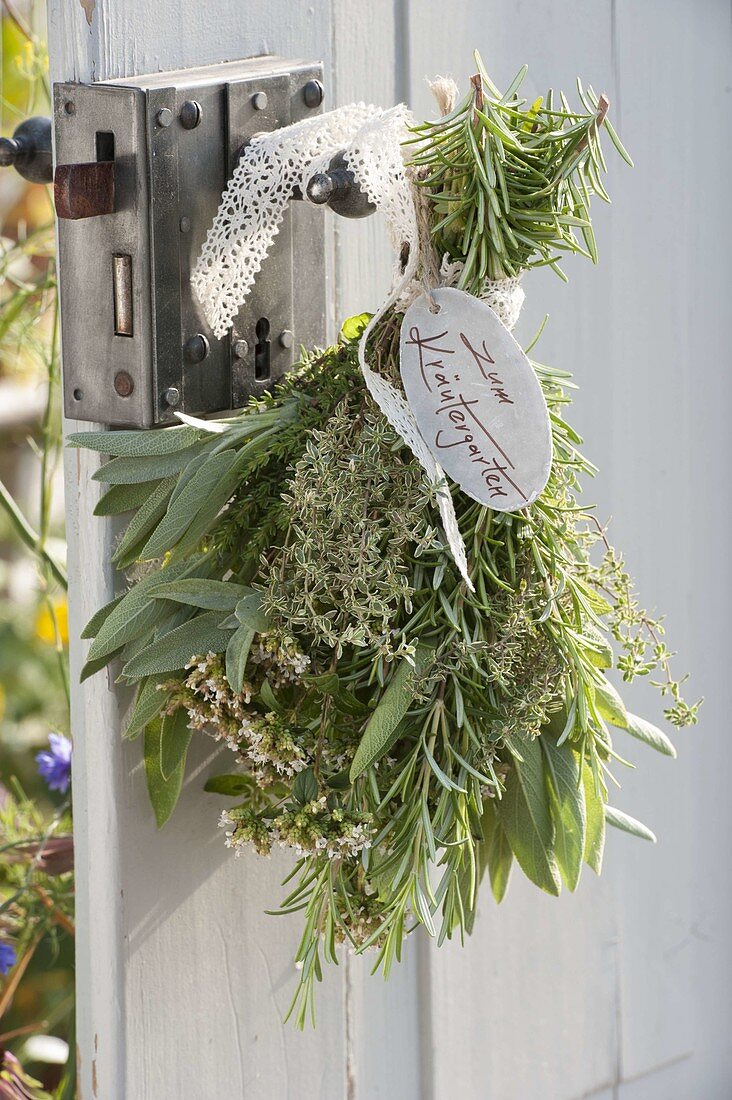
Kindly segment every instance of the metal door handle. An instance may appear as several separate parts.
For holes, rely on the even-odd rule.
[[[365,217],[375,212],[376,208],[359,186],[352,171],[348,167],[344,154],[340,151],[331,161],[326,172],[316,174],[309,181],[306,187],[308,200],[317,205],[327,205],[336,213],[344,217],[356,219]],[[302,194],[295,194],[295,198],[302,198]]]
[[[12,138],[0,138],[0,167],[14,167],[25,179],[35,183],[50,183],[53,178],[51,124],[50,118],[39,116],[24,120],[16,129]]]

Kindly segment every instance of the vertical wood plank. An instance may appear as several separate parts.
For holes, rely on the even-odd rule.
[[[94,518],[92,512],[103,487],[89,479],[99,462],[89,454],[72,450],[65,455],[65,497],[69,576],[69,627],[72,692],[71,722],[74,747],[73,785],[76,876],[76,919],[77,1061],[80,1073],[80,1097],[123,1095],[125,1076],[124,1058],[126,1025],[123,992],[125,984],[122,868],[117,856],[125,844],[124,825],[118,813],[118,794],[125,780],[119,744],[120,719],[125,703],[107,671],[93,678],[83,691],[77,684],[86,646],[78,636],[94,610],[111,599],[113,580],[110,560],[114,545],[112,525]],[[68,432],[83,425],[67,424]]]
[[[728,725],[726,643],[732,598],[732,583],[725,563],[732,534],[732,511],[727,477],[732,449],[727,414],[732,396],[732,380],[728,368],[732,320],[723,304],[729,297],[732,226],[716,214],[727,200],[732,161],[729,141],[719,141],[714,112],[699,110],[699,92],[724,111],[730,96],[732,33],[729,4],[716,0],[701,5],[681,1],[640,4],[617,0],[615,26],[617,79],[622,92],[622,128],[637,165],[623,182],[623,208],[611,222],[613,262],[609,295],[618,323],[600,369],[613,372],[613,417],[617,427],[611,455],[599,457],[612,472],[612,496],[607,505],[645,600],[668,612],[668,642],[695,675],[689,691],[707,695],[699,726],[676,737],[680,759],[673,763],[632,753],[640,768],[623,779],[622,804],[645,814],[660,837],[656,851],[618,844],[611,864],[622,920],[622,1062],[628,1097],[726,1096],[732,1087],[728,975],[732,966],[732,869],[725,850],[732,819],[726,781],[732,762]],[[662,708],[640,689],[633,699],[635,710],[645,705],[655,721]]]
[[[730,870],[720,842],[732,823],[725,787],[730,753],[723,698],[712,687],[723,682],[731,587],[724,561],[732,523],[729,495],[716,488],[728,465],[729,435],[723,424],[732,386],[726,366],[730,336],[729,312],[719,308],[719,289],[729,287],[730,226],[724,210],[730,169],[729,142],[719,140],[717,111],[699,111],[699,93],[723,109],[729,94],[731,30],[727,3],[600,3],[469,3],[451,8],[449,39],[435,30],[444,23],[444,4],[411,4],[410,37],[413,106],[420,112],[430,108],[421,75],[448,70],[463,81],[470,71],[470,51],[477,45],[492,74],[504,85],[525,60],[531,66],[524,92],[531,98],[550,84],[572,92],[575,74],[609,92],[615,120],[636,161],[635,172],[611,162],[612,207],[596,211],[601,264],[595,271],[581,258],[565,264],[572,282],[565,288],[550,272],[526,276],[527,302],[518,335],[528,337],[546,310],[551,318],[538,357],[572,371],[581,387],[572,415],[602,473],[585,495],[598,503],[599,517],[615,516],[610,533],[624,551],[644,600],[668,611],[669,641],[696,675],[692,690],[710,694],[699,729],[677,735],[681,758],[674,763],[632,745],[627,752],[638,771],[622,770],[616,804],[648,820],[661,837],[656,849],[611,834],[603,881],[584,880],[576,897],[555,902],[514,881],[507,902],[497,911],[486,892],[472,943],[430,955],[434,1028],[433,1097],[455,1089],[467,1096],[508,1100],[538,1096],[569,1100],[607,1087],[616,1097],[726,1096],[732,1077],[728,1033],[731,1016],[724,975],[729,972]],[[662,708],[652,691],[636,687],[628,696],[633,708],[662,724]]]

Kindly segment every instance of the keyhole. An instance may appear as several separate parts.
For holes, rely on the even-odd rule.
[[[255,330],[257,341],[255,348],[255,366],[254,371],[256,380],[264,381],[270,379],[270,343],[269,339],[270,325],[267,317],[262,317],[256,323]]]

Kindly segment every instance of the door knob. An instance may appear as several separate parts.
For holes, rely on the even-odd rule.
[[[308,182],[306,189],[308,200],[317,205],[327,205],[336,213],[344,217],[357,219],[365,217],[375,212],[376,207],[361,189],[355,179],[353,172],[349,169],[344,154],[339,152],[331,161],[326,172],[316,174]]]
[[[35,183],[49,183],[53,180],[51,118],[37,116],[24,120],[16,129],[12,138],[0,138],[0,167],[14,167],[25,179]]]

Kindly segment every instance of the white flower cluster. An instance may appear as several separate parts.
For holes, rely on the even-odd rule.
[[[241,835],[237,835],[236,831],[237,821],[231,816],[227,810],[222,810],[218,823],[218,827],[226,830],[225,835],[225,847],[233,849],[236,859],[240,856],[245,847],[250,843],[250,839]]]
[[[275,689],[291,684],[299,683],[310,664],[310,659],[295,644],[283,642],[267,636],[261,636],[258,643],[250,652],[250,659],[252,663],[263,667],[271,686]]]
[[[273,744],[272,737],[267,729],[247,723],[247,728],[242,728],[242,737],[249,743],[246,748],[240,744],[236,748],[256,766],[265,766],[274,768],[278,775],[292,778],[308,766],[308,760],[300,748],[288,736],[287,740],[290,756],[284,758],[273,755],[273,750],[282,749],[277,743]]]
[[[319,837],[315,845],[316,851],[324,851],[330,859],[341,857],[353,857],[357,855],[363,850],[371,846],[372,836],[365,824],[359,822],[351,825],[345,833],[332,837]],[[304,849],[295,849],[300,854],[305,854]]]
[[[339,808],[330,810],[324,795],[301,807],[284,809],[271,823],[243,807],[223,811],[218,825],[226,830],[226,844],[238,856],[247,845],[253,845],[260,854],[268,854],[273,843],[293,851],[298,855],[324,854],[330,859],[347,859],[357,857],[361,851],[371,845],[373,838],[373,826],[362,815],[352,814]]]

